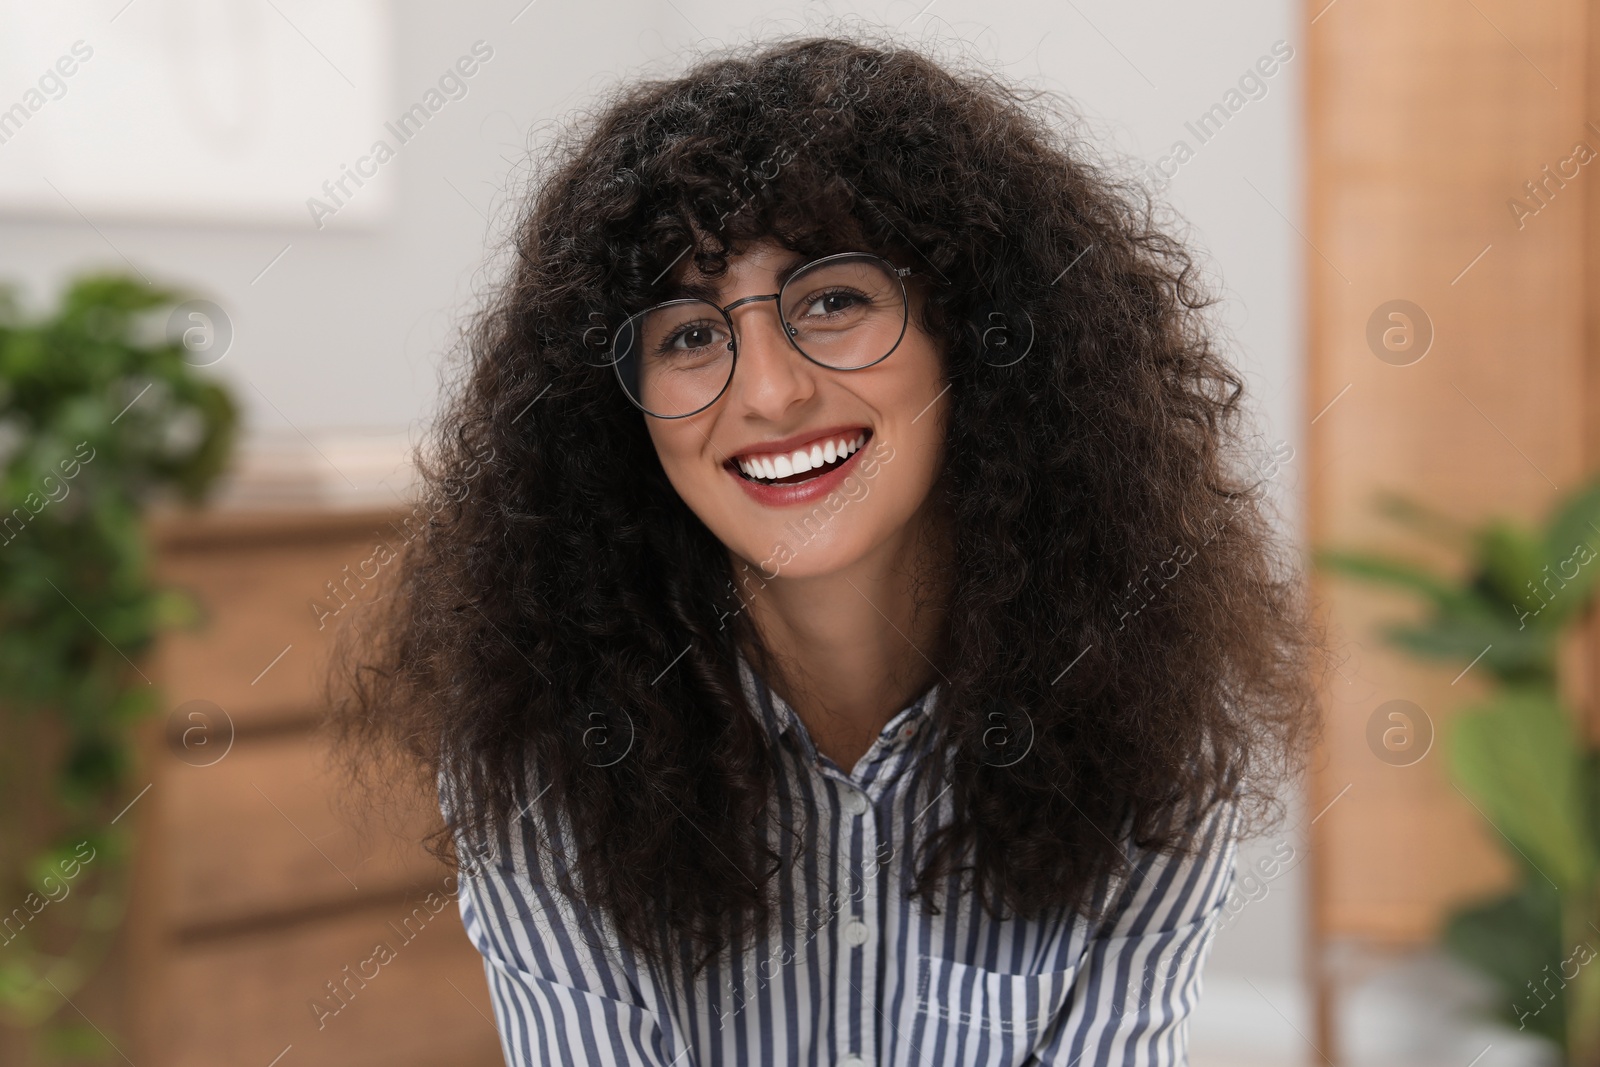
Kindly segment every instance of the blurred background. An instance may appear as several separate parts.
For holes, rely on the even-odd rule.
[[[1335,649],[1324,748],[1277,832],[1247,844],[1191,1025],[1192,1062],[1203,1065],[1600,1063],[1596,826],[1590,543],[1600,545],[1596,468],[1595,180],[1587,171],[1600,145],[1600,27],[1592,2],[1485,0],[980,3],[969,0],[750,5],[721,0],[391,0],[0,0],[0,417],[0,790],[0,1062],[492,1065],[500,1056],[479,960],[464,938],[445,873],[407,839],[430,823],[426,796],[374,822],[341,807],[317,718],[319,671],[341,612],[366,592],[379,545],[397,545],[417,521],[408,454],[437,408],[443,357],[501,261],[505,226],[542,150],[609,85],[680,71],[693,50],[864,20],[1071,98],[1101,149],[1166,203],[1221,297],[1216,320],[1249,384],[1287,545],[1308,564]]]

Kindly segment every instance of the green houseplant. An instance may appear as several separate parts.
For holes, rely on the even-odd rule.
[[[132,781],[132,727],[159,707],[158,696],[137,662],[162,628],[195,619],[184,597],[155,587],[140,519],[146,504],[166,493],[196,503],[226,464],[237,418],[228,392],[196,367],[220,357],[207,305],[126,277],[94,276],[73,283],[50,315],[27,318],[9,292],[0,293],[0,732],[0,793],[0,1023],[40,1054],[79,1058],[115,1057],[105,1037],[68,1007],[69,999],[96,973],[119,927],[126,888],[132,819],[119,820],[142,786]]]
[[[1600,964],[1593,963],[1600,941],[1600,753],[1587,739],[1577,710],[1565,706],[1558,684],[1558,650],[1591,611],[1600,570],[1600,485],[1598,480],[1561,499],[1538,528],[1496,518],[1469,528],[1409,501],[1386,495],[1379,504],[1386,516],[1448,546],[1463,563],[1456,579],[1402,559],[1355,551],[1319,550],[1316,562],[1330,571],[1398,589],[1422,602],[1421,621],[1385,625],[1384,640],[1412,656],[1482,672],[1491,678],[1491,696],[1455,713],[1445,744],[1452,779],[1491,823],[1520,875],[1510,892],[1456,909],[1447,919],[1442,938],[1448,950],[1492,979],[1505,993],[1493,1014],[1503,1022],[1555,1042],[1569,1065],[1600,1065]]]

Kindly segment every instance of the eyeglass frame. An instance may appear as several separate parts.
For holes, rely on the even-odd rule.
[[[702,413],[720,400],[730,386],[737,367],[738,353],[738,332],[730,314],[732,310],[749,303],[772,300],[779,302],[778,314],[785,340],[809,362],[828,370],[848,373],[877,365],[889,357],[903,340],[909,324],[910,300],[904,279],[916,272],[911,268],[898,267],[886,258],[871,252],[847,251],[827,255],[799,264],[784,282],[777,293],[750,295],[722,307],[704,298],[685,297],[664,301],[627,316],[624,325],[662,308],[683,303],[700,303],[714,308],[722,315],[729,330],[728,350],[733,354],[728,376],[718,393],[699,409],[679,415],[660,415],[644,407],[633,395],[623,378],[616,346],[620,343],[622,332],[613,337],[611,363],[622,391],[631,404],[648,416],[666,420],[686,418]],[[798,330],[783,317],[781,299],[789,284],[818,265],[833,259],[864,258],[875,260],[884,266],[900,288],[903,314],[901,329],[894,344],[880,357],[859,367],[839,368],[822,363],[805,352],[793,338]]]

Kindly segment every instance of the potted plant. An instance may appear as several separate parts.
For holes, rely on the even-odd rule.
[[[1490,822],[1519,875],[1509,892],[1456,909],[1446,920],[1442,940],[1449,951],[1489,977],[1505,994],[1493,1014],[1502,1022],[1554,1042],[1570,1066],[1600,1064],[1600,964],[1592,963],[1600,947],[1600,753],[1577,724],[1581,716],[1564,702],[1558,683],[1558,651],[1589,616],[1600,571],[1600,482],[1594,482],[1558,501],[1541,526],[1531,527],[1496,517],[1469,528],[1402,498],[1385,496],[1380,505],[1386,516],[1446,545],[1461,561],[1459,579],[1402,559],[1364,552],[1324,550],[1316,554],[1318,565],[1350,577],[1382,584],[1414,596],[1425,608],[1421,622],[1386,624],[1384,640],[1410,655],[1480,672],[1491,679],[1491,695],[1454,713],[1445,744],[1451,778]]]
[[[68,1005],[103,962],[119,927],[128,878],[131,820],[120,817],[134,801],[132,730],[161,704],[138,662],[162,627],[193,621],[196,613],[185,599],[154,584],[140,516],[149,503],[164,494],[198,502],[227,462],[236,422],[236,406],[225,389],[199,368],[226,353],[217,306],[120,276],[94,276],[72,283],[52,313],[29,319],[9,292],[0,293],[0,734],[0,1020],[33,1054],[58,1058],[115,1058],[114,1041]]]

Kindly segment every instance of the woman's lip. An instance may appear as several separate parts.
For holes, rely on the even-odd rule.
[[[819,476],[800,483],[788,484],[775,484],[752,481],[744,476],[734,467],[724,464],[724,469],[755,502],[764,506],[778,508],[809,504],[831,493],[853,469],[861,455],[874,439],[868,429],[863,444],[844,461]]]

